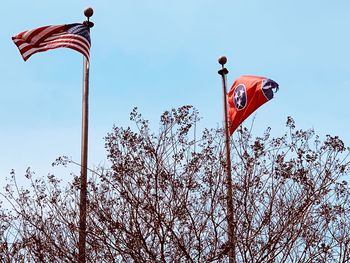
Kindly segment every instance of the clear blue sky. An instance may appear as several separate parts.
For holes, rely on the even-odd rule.
[[[72,167],[62,170],[49,166],[57,156],[66,155],[80,162],[82,70],[82,55],[71,50],[63,49],[36,54],[24,63],[10,37],[21,31],[45,25],[79,22],[85,20],[82,10],[89,5],[96,10],[92,20],[95,24],[92,33],[90,99],[90,137],[89,166],[104,164],[105,158],[103,138],[114,126],[129,126],[129,113],[135,105],[153,124],[156,131],[158,117],[164,110],[186,104],[195,105],[203,118],[202,125],[206,127],[216,127],[222,124],[222,104],[221,83],[217,59],[221,54],[228,57],[229,83],[242,74],[269,76],[280,84],[280,90],[275,99],[261,107],[256,114],[254,131],[257,136],[270,125],[276,135],[282,133],[287,116],[293,116],[299,128],[313,128],[322,136],[327,134],[338,135],[350,146],[349,102],[350,92],[350,33],[350,0],[286,0],[233,0],[215,1],[211,0],[143,1],[77,1],[65,0],[55,1],[24,0],[2,2],[2,23],[0,53],[1,60],[0,133],[0,186],[13,167],[20,177],[29,165],[39,176],[52,172],[61,177],[68,177]],[[252,117],[244,123],[250,126]]]

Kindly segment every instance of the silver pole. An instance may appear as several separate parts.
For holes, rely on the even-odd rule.
[[[84,57],[84,72],[83,85],[82,108],[82,125],[81,148],[81,164],[80,187],[80,198],[79,231],[78,256],[78,263],[86,263],[86,235],[87,237],[86,229],[87,207],[87,171],[88,149],[88,124],[89,102],[89,63],[88,59]],[[84,10],[84,13],[87,18],[87,24],[90,29],[94,24],[88,20],[93,14],[93,8],[88,8]]]
[[[223,56],[218,59],[218,61],[222,66],[222,67],[218,72],[222,77],[223,104],[224,116],[224,131],[225,137],[226,159],[226,185],[227,191],[226,195],[227,209],[227,220],[228,228],[227,232],[228,240],[228,251],[229,263],[236,263],[235,256],[236,245],[235,238],[235,227],[234,223],[233,200],[233,189],[231,169],[230,144],[229,124],[228,117],[227,98],[226,77],[227,73],[228,75],[228,70],[224,66],[227,61],[227,57]]]

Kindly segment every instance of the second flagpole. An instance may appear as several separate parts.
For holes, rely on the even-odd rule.
[[[78,253],[78,263],[86,263],[86,235],[87,237],[86,229],[87,207],[87,171],[88,149],[88,124],[89,102],[89,60],[84,56],[84,70],[83,85],[82,108],[82,125],[81,148],[81,163],[80,186],[80,202],[79,207],[80,211],[79,216],[79,230]],[[93,27],[93,23],[88,20],[93,14],[93,8],[88,8],[84,10],[84,15],[88,18],[84,23],[89,29]]]
[[[227,232],[228,240],[227,244],[229,263],[236,263],[235,256],[235,250],[236,250],[234,217],[233,206],[233,187],[231,169],[230,139],[229,129],[228,114],[227,99],[226,76],[228,74],[228,70],[223,66],[227,63],[227,59],[224,55],[218,59],[219,64],[223,67],[217,72],[222,76],[223,100],[224,120],[225,147],[226,153],[226,168],[225,166],[226,174],[226,185],[227,191],[226,195],[227,209],[227,223],[228,227]]]

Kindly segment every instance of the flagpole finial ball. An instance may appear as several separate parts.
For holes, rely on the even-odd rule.
[[[84,11],[84,15],[89,18],[93,15],[94,12],[92,8],[90,7],[86,8]]]
[[[221,63],[222,67],[224,65],[227,63],[227,58],[225,56],[220,56],[222,57],[219,57],[218,61],[220,65]]]

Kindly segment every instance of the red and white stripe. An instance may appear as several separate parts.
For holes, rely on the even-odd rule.
[[[89,56],[90,44],[87,39],[76,34],[72,34],[65,32],[66,25],[60,25],[58,26],[46,26],[22,32],[12,38],[14,42],[17,46],[22,56],[25,61],[32,55],[36,53],[52,49],[63,47],[72,49],[77,51],[81,53],[89,60]]]

